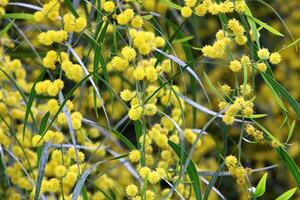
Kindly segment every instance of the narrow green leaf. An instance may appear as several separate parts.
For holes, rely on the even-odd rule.
[[[295,193],[297,189],[298,188],[295,188],[291,189],[282,194],[278,197],[274,200],[289,200]]]
[[[300,41],[300,37],[291,43],[282,47],[281,50],[287,49],[291,47],[292,46],[297,46],[297,45]]]
[[[254,23],[251,19],[247,17],[247,20],[252,31],[254,36],[254,38],[258,47],[260,48],[260,44],[259,39],[260,35],[258,29],[257,31],[257,27],[255,23],[255,21]],[[254,17],[253,16],[252,14],[251,11],[247,5],[245,7],[245,14],[248,16]]]
[[[205,72],[202,73],[204,73],[204,77],[208,85],[215,95],[220,99],[224,100],[223,96],[221,95],[212,83],[211,81]]]
[[[299,169],[297,165],[294,161],[290,156],[286,150],[282,147],[278,147],[276,150],[278,154],[284,162],[284,163],[292,175],[297,185],[298,189],[300,189],[300,173]]]
[[[283,37],[284,35],[277,30],[271,26],[267,24],[266,23],[261,21],[253,16],[246,14],[245,14],[248,18],[261,26],[270,32],[276,35]]]
[[[0,15],[0,18],[3,18],[8,19],[6,18],[15,19],[21,19],[28,20],[33,19],[33,14],[25,13],[7,13],[9,14]]]
[[[49,150],[51,145],[52,144],[47,142],[44,146],[42,153],[41,158],[39,162],[38,169],[38,175],[36,185],[35,191],[35,195],[34,199],[37,200],[38,200],[40,195],[40,191],[44,175],[45,169],[49,155]]]
[[[145,20],[149,20],[154,17],[153,16],[153,15],[145,15],[141,17]]]
[[[177,10],[181,10],[182,7],[174,3],[169,0],[161,0],[159,1],[165,4],[170,8],[177,9]]]
[[[284,104],[281,99],[278,95],[278,94],[274,89],[271,83],[263,76],[264,79],[268,87],[271,91],[274,98],[274,99],[280,108],[286,112],[287,112],[287,110]]]
[[[196,200],[201,200],[202,198],[200,182],[198,173],[196,168],[191,159],[187,167],[187,171],[190,179],[191,179],[194,191],[196,198]],[[187,152],[184,150],[179,146],[173,142],[172,141],[168,141],[168,143],[170,146],[174,151],[179,158],[183,155],[181,155],[182,150],[184,154],[183,156],[183,160],[179,161],[182,163],[185,163],[188,156]]]
[[[193,36],[189,36],[187,37],[181,38],[173,41],[173,44],[179,43],[183,43],[193,39],[195,37]]]
[[[259,197],[263,195],[265,192],[266,186],[267,174],[266,172],[260,180],[257,186],[256,187],[255,193],[255,197]]]
[[[268,75],[266,74],[262,74],[262,75],[265,79],[266,80],[271,84],[275,91],[282,95],[283,98],[287,100],[287,101],[293,109],[299,118],[300,118],[300,106],[298,102],[290,95],[288,91],[275,80]]]
[[[2,37],[12,26],[14,22],[14,20],[11,20],[13,21],[9,21],[11,22],[5,26],[4,29],[3,28],[0,32],[0,37]]]
[[[113,129],[109,130],[119,138],[117,139],[119,139],[130,149],[128,150],[133,150],[137,148],[132,144],[130,140],[129,140],[123,135],[119,132]]]
[[[289,131],[288,136],[286,142],[287,143],[288,143],[290,139],[293,134],[295,128],[296,122],[295,120],[294,120],[289,128]]]
[[[77,18],[79,17],[79,16],[76,10],[73,6],[72,2],[69,0],[64,0],[65,5],[66,5],[73,15]]]
[[[30,92],[28,100],[26,107],[26,110],[24,119],[23,134],[23,138],[24,138],[27,125],[28,118],[31,111],[32,106],[34,99],[36,95],[35,87],[37,83],[41,81],[43,78],[46,72],[46,70],[45,68],[38,78],[34,83]]]

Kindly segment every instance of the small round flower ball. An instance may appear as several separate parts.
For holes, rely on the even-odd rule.
[[[103,7],[104,11],[108,12],[112,12],[115,8],[115,5],[113,1],[106,1],[103,5]]]
[[[132,61],[136,56],[136,51],[132,48],[128,46],[127,46],[123,48],[121,52],[122,56],[128,60],[128,61]]]
[[[155,171],[153,171],[149,173],[148,176],[148,181],[152,184],[157,184],[160,180],[161,179],[159,173]]]
[[[260,72],[265,72],[267,68],[266,64],[264,63],[258,63],[257,66]]]
[[[146,178],[151,171],[150,168],[146,167],[143,167],[139,169],[139,174],[144,180]]]
[[[192,14],[192,9],[189,7],[186,6],[182,8],[181,11],[181,15],[186,18],[191,16]]]
[[[131,108],[128,113],[128,117],[132,120],[134,121],[139,119],[142,115],[143,110],[142,107],[139,106],[135,108]]]
[[[226,166],[230,166],[235,167],[238,163],[238,161],[236,157],[232,155],[230,155],[225,158],[225,162]]]
[[[260,59],[265,60],[269,59],[270,53],[268,49],[264,48],[263,48],[259,50],[258,50],[257,54]]]
[[[134,17],[131,21],[131,25],[135,28],[141,28],[142,27],[144,22],[143,23],[143,18],[139,16]]]
[[[138,189],[136,185],[132,184],[131,184],[127,186],[126,189],[126,193],[129,197],[133,197],[137,195],[138,191]]]
[[[134,163],[139,161],[141,157],[141,152],[138,150],[132,150],[129,154],[129,160],[130,158],[131,162],[135,162]]]
[[[41,135],[37,135],[33,136],[32,140],[31,143],[32,141],[32,146],[35,147],[37,147],[43,145],[43,138],[41,141]]]
[[[234,117],[230,115],[224,115],[223,119],[222,119],[225,124],[229,125],[233,124],[234,120]]]
[[[196,5],[197,1],[198,0],[186,0],[184,1],[186,6],[190,7],[194,7]]]
[[[55,174],[56,178],[60,178],[64,176],[65,176],[65,175],[67,171],[66,167],[63,165],[58,165],[55,169]]]
[[[279,64],[281,61],[281,55],[277,52],[275,52],[271,54],[269,59],[271,63],[275,65],[275,64]]]
[[[231,60],[229,67],[233,72],[239,72],[241,70],[242,66],[240,62],[236,60],[232,61]]]

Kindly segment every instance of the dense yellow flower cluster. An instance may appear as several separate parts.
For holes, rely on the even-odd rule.
[[[237,179],[237,183],[242,186],[246,186],[244,185],[247,184],[247,176],[249,176],[251,174],[252,170],[248,168],[245,168],[239,164],[237,158],[234,156],[230,155],[225,158],[225,163],[228,169],[229,169],[229,173]]]
[[[223,121],[227,124],[231,124],[234,122],[234,118],[237,113],[238,115],[238,112],[242,111],[243,114],[247,116],[249,116],[253,114],[253,103],[251,100],[245,101],[246,100],[242,97],[236,97],[233,103],[234,104],[229,105],[225,112],[223,119]],[[224,106],[220,107],[224,109]]]
[[[50,0],[48,3],[44,4],[42,9],[41,11],[37,11],[34,15],[34,20],[37,22],[41,22],[46,19],[53,21],[57,20],[59,16],[60,2],[56,0]]]
[[[45,45],[51,45],[56,42],[58,43],[63,42],[67,39],[68,36],[66,31],[62,30],[57,31],[51,30],[50,31],[44,32],[39,34],[38,38],[39,42]]]
[[[47,94],[51,96],[56,96],[59,92],[64,86],[64,82],[62,80],[58,79],[54,81],[53,82],[49,80],[41,81],[43,82],[38,82],[35,87],[36,93],[39,94]]]
[[[85,18],[83,17],[78,17],[76,20],[75,17],[70,13],[66,14],[65,14],[63,18],[64,26],[64,30],[68,32],[81,32],[86,27],[87,23]]]
[[[126,198],[135,200],[174,199],[199,199],[195,180],[206,183],[206,175],[217,171],[224,156],[229,173],[237,179],[241,193],[245,197],[252,195],[246,188],[251,187],[250,178],[251,170],[240,165],[248,155],[243,155],[244,148],[252,152],[249,165],[259,168],[266,162],[274,163],[274,156],[264,156],[263,151],[254,152],[244,143],[253,143],[258,148],[267,143],[277,149],[284,146],[282,136],[277,138],[255,124],[257,117],[274,131],[274,125],[281,124],[281,129],[276,131],[293,132],[289,117],[294,115],[281,99],[284,95],[271,83],[263,84],[274,76],[283,82],[286,68],[273,65],[289,62],[283,48],[275,52],[268,42],[262,44],[270,49],[261,47],[262,29],[270,29],[250,17],[246,1],[185,0],[179,5],[158,0],[130,1],[77,1],[45,0],[36,5],[32,1],[21,3],[0,0],[0,12],[3,24],[8,24],[1,34],[0,45],[0,153],[0,199],[36,199],[38,180],[41,185],[39,199],[71,199],[77,194],[81,200],[83,195],[92,200],[113,199],[120,200]],[[19,15],[18,7],[13,15],[5,15],[4,6],[20,6],[33,13],[33,21],[30,15]],[[216,187],[209,195],[209,199],[218,199],[219,191]],[[77,191],[80,178],[86,178],[82,187]],[[288,86],[292,88],[298,78],[292,78]],[[297,146],[290,149],[294,156],[298,154]],[[240,156],[238,160],[235,156],[227,156],[229,152]],[[200,78],[204,71],[205,82]],[[22,37],[16,37],[16,29]],[[272,117],[284,114],[284,119],[278,117]],[[198,21],[197,16],[206,17]],[[262,75],[263,81],[256,82]],[[180,26],[177,22],[186,21]],[[224,183],[220,182],[221,192]],[[15,21],[6,19],[16,17]],[[227,145],[219,145],[225,141]]]
[[[197,16],[203,16],[208,13],[212,14],[213,15],[217,15],[223,13],[223,14],[227,13],[231,13],[235,11],[240,13],[245,11],[245,4],[244,0],[232,2],[232,1],[227,0],[223,2],[218,2],[218,3],[211,0],[205,0],[198,4],[197,5],[197,1],[193,0],[185,0],[185,6],[181,8],[181,15],[184,17],[189,17],[191,16],[193,12],[192,8],[194,8],[194,11]]]

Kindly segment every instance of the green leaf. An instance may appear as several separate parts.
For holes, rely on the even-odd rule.
[[[255,22],[254,22],[249,18],[247,16],[247,20],[252,31],[254,36],[254,38],[258,47],[260,48],[260,44],[259,39],[260,35],[258,30],[257,29]],[[245,7],[245,14],[248,16],[254,17],[253,16],[252,14],[251,11],[247,5]]]
[[[204,77],[208,85],[215,95],[218,96],[219,99],[225,100],[223,97],[218,91],[212,83],[211,81],[205,72],[204,73]]]
[[[49,155],[49,150],[51,145],[52,144],[47,142],[44,146],[42,153],[41,158],[39,162],[38,169],[38,175],[36,183],[35,194],[34,199],[37,200],[39,199],[40,192],[43,179],[44,175],[45,169]]]
[[[119,140],[120,140],[127,146],[129,150],[133,150],[137,148],[132,144],[130,140],[129,140],[123,135],[119,132],[113,129],[110,129],[111,132],[117,136]],[[109,130],[108,127],[107,129]]]
[[[79,17],[79,16],[76,10],[73,6],[72,2],[69,0],[64,0],[65,5],[67,6],[73,15],[77,18]]]
[[[289,128],[289,131],[288,136],[286,142],[287,143],[288,143],[294,131],[295,126],[296,122],[295,120],[294,120]]]
[[[9,21],[11,22],[5,26],[4,29],[3,28],[0,32],[0,37],[2,37],[12,26],[14,22],[14,20],[11,20],[13,21]]]
[[[287,49],[291,47],[292,46],[296,46],[298,42],[299,43],[300,42],[300,38],[297,39],[291,43],[282,47],[281,50]]]
[[[0,15],[0,18],[4,18],[7,19],[5,18],[16,19],[21,19],[28,20],[33,19],[33,14],[25,13],[7,13],[9,14]]]
[[[173,44],[179,43],[183,43],[193,39],[195,37],[193,36],[189,36],[187,37],[181,38],[173,41]]]
[[[287,101],[293,109],[299,118],[300,118],[300,106],[298,102],[290,95],[288,91],[275,80],[268,75],[266,74],[262,74],[262,75],[264,78],[264,80],[267,80],[272,86],[275,91],[282,95],[283,98],[287,100]]]
[[[261,21],[253,16],[246,14],[245,14],[248,18],[261,26],[270,32],[276,35],[283,37],[284,35],[274,28],[264,22]]]
[[[263,195],[265,192],[266,186],[267,174],[266,172],[260,180],[257,186],[256,187],[255,193],[255,197],[259,197]]]
[[[27,123],[29,116],[32,106],[34,99],[36,95],[35,87],[37,83],[41,81],[43,78],[46,72],[46,70],[45,68],[38,78],[34,83],[30,92],[28,100],[26,107],[26,110],[24,120],[23,133],[23,137],[24,139]]]
[[[187,167],[187,171],[190,179],[191,179],[195,195],[196,195],[196,200],[200,200],[202,199],[201,188],[200,184],[199,177],[197,170],[191,159]],[[170,146],[174,151],[179,158],[182,156],[181,154],[183,150],[183,160],[181,160],[181,163],[185,163],[187,158],[188,158],[188,153],[179,146],[173,142],[172,141],[168,141],[168,143]]]
[[[271,91],[274,98],[274,99],[280,108],[286,112],[287,112],[287,110],[284,104],[281,99],[278,95],[278,94],[274,89],[271,84],[267,79],[266,81],[264,75],[263,77],[268,87]]]
[[[181,10],[182,8],[182,7],[168,0],[161,0],[159,1],[165,4],[170,8],[177,9],[177,10]]]
[[[154,17],[153,16],[153,15],[145,15],[141,17],[145,20],[149,20]]]
[[[297,165],[294,161],[290,156],[286,150],[282,147],[278,147],[276,150],[278,154],[284,162],[284,163],[292,175],[297,185],[298,189],[300,189],[300,173],[299,169]]]
[[[291,189],[282,194],[278,197],[274,200],[289,200],[295,193],[297,189],[298,188],[295,188]]]

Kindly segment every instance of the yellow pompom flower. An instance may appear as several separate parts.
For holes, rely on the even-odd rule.
[[[129,63],[127,59],[122,58],[118,56],[116,56],[111,60],[111,64],[112,68],[118,71],[124,71],[129,65]],[[128,53],[127,51],[126,53]]]
[[[141,152],[138,150],[133,150],[129,153],[129,157],[130,161],[134,163],[139,161],[141,158]]]
[[[81,128],[82,124],[82,116],[80,112],[73,112],[71,115],[71,121],[74,129],[76,130],[80,128]]]
[[[236,157],[231,155],[227,156],[225,159],[225,163],[227,167],[236,167],[238,163],[238,161]]]
[[[259,63],[257,64],[257,68],[258,68],[260,72],[265,72],[267,68],[267,65],[264,63]]]
[[[115,8],[115,5],[113,1],[106,1],[103,5],[103,7],[104,11],[108,12],[112,12]]]
[[[123,90],[120,95],[123,100],[125,101],[129,101],[134,97],[136,96],[136,92],[135,91],[133,92],[129,90],[125,89],[127,90]]]
[[[51,96],[56,96],[61,89],[63,89],[64,85],[64,82],[62,80],[58,79],[56,80],[51,84],[49,85],[47,89],[47,93]]]
[[[55,144],[59,144],[63,143],[64,137],[62,133],[60,132],[54,132],[52,136],[52,142]]]
[[[269,59],[271,63],[275,65],[275,64],[279,64],[281,61],[281,55],[277,52],[275,52],[271,54]]]
[[[144,67],[140,66],[138,66],[134,71],[133,76],[135,79],[140,81],[144,79],[145,77],[145,72]]]
[[[223,119],[222,119],[225,124],[230,125],[234,122],[234,117],[230,115],[224,115]]]
[[[192,9],[190,7],[184,6],[186,7],[181,8],[181,15],[186,18],[191,16],[192,14]]]
[[[195,8],[195,14],[198,16],[203,16],[208,12],[208,8],[205,4],[201,3],[202,4],[198,4]]]
[[[64,30],[68,32],[81,32],[86,27],[87,23],[85,18],[83,17],[78,17],[76,20],[75,17],[70,13],[66,13],[63,18],[64,26]]]
[[[47,104],[49,111],[49,112],[51,115],[55,115],[57,112],[59,108],[59,106],[58,101],[54,99],[50,99],[47,103]]]
[[[52,50],[50,51],[48,51],[45,58],[43,59],[43,63],[44,67],[49,69],[54,70],[55,68],[55,64],[57,60],[58,56],[56,52]]]
[[[55,169],[55,174],[56,178],[60,178],[66,175],[67,170],[65,166],[63,165],[58,165]]]
[[[131,21],[131,25],[135,28],[141,28],[142,27],[144,22],[143,23],[143,18],[139,16],[134,17]]]
[[[159,173],[155,171],[153,171],[149,173],[148,176],[148,181],[152,184],[157,184],[161,179]]]
[[[127,186],[126,189],[126,193],[129,197],[133,197],[137,195],[138,191],[138,189],[136,185],[132,184],[131,184]]]
[[[127,46],[123,48],[121,52],[122,56],[128,60],[128,61],[132,61],[136,56],[136,51],[132,48],[128,46]]]
[[[72,80],[76,82],[77,82],[81,81],[84,75],[83,71],[80,65],[76,64],[74,64],[68,60],[64,60],[62,64],[62,68],[66,75],[68,79]]]
[[[198,0],[184,0],[185,4],[185,6],[190,7],[194,7],[196,5],[197,1]]]
[[[135,106],[131,108],[130,109],[128,113],[128,116],[130,119],[135,121],[136,120],[140,119],[140,118],[142,115],[143,110],[141,106]]]
[[[53,44],[54,42],[61,43],[59,42],[63,42],[67,39],[68,35],[66,31],[62,30],[57,31],[51,30],[49,31],[40,33],[38,36],[38,41],[43,44],[48,46]]]
[[[157,110],[157,108],[155,104],[146,104],[144,108],[144,114],[150,116],[152,116],[156,114]]]
[[[148,68],[147,66],[145,70],[146,78],[149,82],[153,82],[157,80],[157,72],[155,68],[153,67],[155,66],[149,66]]]
[[[75,23],[75,27],[74,31],[76,32],[80,32],[84,30],[84,29],[87,25],[87,22],[85,18],[84,17],[80,17],[76,19]]]
[[[231,61],[229,67],[233,72],[238,72],[242,69],[242,65],[241,64],[238,60],[233,60],[235,61]]]
[[[143,179],[147,178],[148,174],[151,172],[150,168],[146,167],[141,167],[143,168],[140,168],[138,172],[139,172],[139,174]]]
[[[131,9],[126,9],[126,10],[117,16],[117,20],[118,24],[123,25],[124,25],[128,24],[130,20],[134,17],[134,11]]]
[[[261,59],[265,60],[269,59],[270,53],[268,49],[264,48],[260,49],[259,49],[257,53],[258,57]]]
[[[41,135],[37,135],[33,136],[32,140],[31,143],[32,141],[32,146],[35,147],[42,146],[43,144],[43,138],[41,141],[42,136],[41,138]]]

